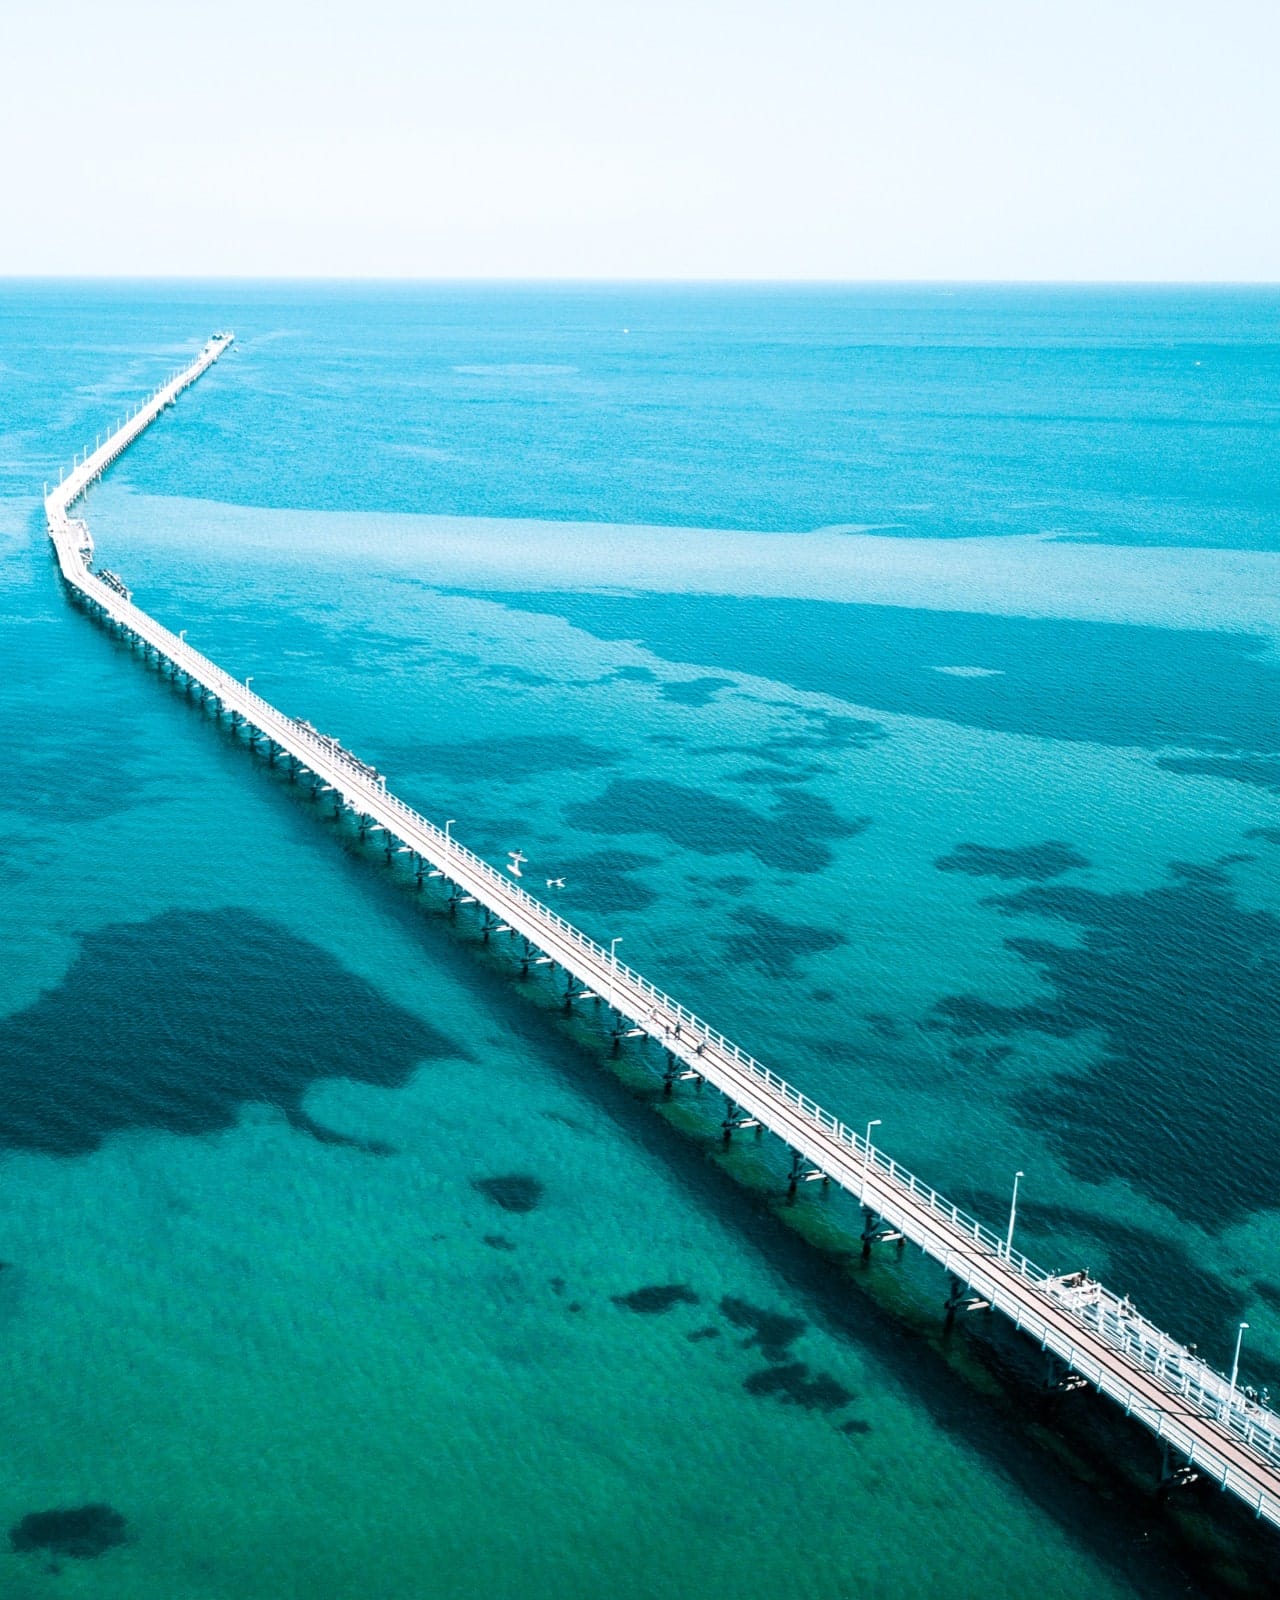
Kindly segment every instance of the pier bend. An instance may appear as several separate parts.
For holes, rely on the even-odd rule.
[[[710,1084],[725,1097],[724,1138],[746,1128],[770,1131],[791,1151],[790,1191],[809,1180],[840,1186],[864,1208],[863,1253],[879,1243],[912,1244],[938,1263],[952,1281],[946,1316],[978,1308],[1002,1314],[1058,1364],[1067,1384],[1092,1386],[1144,1426],[1163,1444],[1164,1476],[1174,1483],[1204,1475],[1244,1502],[1260,1518],[1280,1529],[1280,1416],[1137,1313],[1131,1302],[1081,1272],[1050,1274],[751,1056],[525,890],[390,792],[383,776],[307,723],[277,709],[140,609],[116,574],[93,570],[93,541],[86,523],[70,515],[73,505],[123,451],[227,350],[234,335],[214,334],[190,365],[174,375],[45,495],[48,530],[65,583],[74,598],[164,668],[278,759],[356,818],[362,834],[382,833],[387,855],[406,854],[420,884],[428,876],[447,884],[453,904],[478,906],[486,934],[506,934],[519,943],[521,966],[559,968],[566,978],[565,1005],[589,998],[606,1000],[615,1039],[646,1036],[662,1046],[666,1092],[682,1081]]]

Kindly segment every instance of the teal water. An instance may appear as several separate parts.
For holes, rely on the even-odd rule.
[[[1085,1486],[1042,1441],[1035,1399],[1014,1382],[1001,1402],[919,1334],[946,1291],[924,1267],[883,1256],[853,1284],[604,1064],[605,1052],[400,878],[66,605],[45,546],[40,484],[219,325],[240,341],[88,498],[98,550],[148,608],[266,695],[377,761],[397,791],[496,861],[518,846],[553,903],[855,1125],[878,1116],[883,1147],[998,1226],[1020,1168],[1018,1242],[1045,1265],[1100,1274],[1223,1367],[1245,1319],[1244,1379],[1261,1386],[1280,1374],[1280,1214],[1275,1201],[1280,952],[1280,508],[1274,471],[1280,417],[1279,296],[1261,291],[491,289],[9,284],[0,293],[0,715],[10,771],[0,802],[0,1311],[6,1360],[0,1535],[34,1512],[107,1503],[128,1535],[96,1557],[0,1553],[0,1594],[126,1596],[774,1594],[805,1582],[828,1594],[1117,1596],[1231,1592],[1120,1479]]]

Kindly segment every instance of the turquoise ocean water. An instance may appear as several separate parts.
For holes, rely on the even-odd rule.
[[[86,502],[99,553],[148,608],[262,693],[375,760],[398,792],[497,862],[518,846],[549,901],[857,1127],[997,1227],[1019,1168],[1018,1242],[1047,1267],[1089,1267],[1224,1369],[1245,1319],[1244,1380],[1280,1389],[1280,1001],[1280,294],[1264,291],[7,285],[0,288],[0,1044],[0,1317],[5,1363],[0,1539],[35,1512],[107,1504],[100,1555],[0,1550],[0,1594],[17,1597],[662,1596],[1154,1596],[1267,1592],[1258,1557],[1215,1494],[1155,1505],[1156,1450],[1098,1411],[1042,1402],[1012,1346],[965,1331],[941,1344],[942,1277],[888,1252],[863,1272],[841,1258],[859,1219],[812,1191],[778,1209],[780,1153],[749,1143],[719,1164],[712,1106],[659,1113],[633,1055],[613,1067],[589,1020],[566,1029],[542,980],[525,984],[473,934],[66,604],[43,534],[41,484],[222,325],[238,344],[112,471]]]

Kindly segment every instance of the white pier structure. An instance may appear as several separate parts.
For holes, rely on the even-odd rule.
[[[63,577],[73,596],[248,732],[252,743],[263,740],[358,818],[362,832],[382,831],[388,852],[409,853],[417,875],[440,878],[450,886],[455,903],[482,907],[487,931],[523,938],[524,964],[557,965],[568,975],[566,999],[603,998],[613,1014],[615,1037],[649,1036],[665,1051],[667,1086],[683,1078],[709,1083],[727,1099],[724,1133],[758,1125],[776,1135],[792,1151],[792,1186],[811,1177],[837,1184],[867,1211],[866,1245],[881,1239],[907,1240],[936,1261],[953,1280],[951,1310],[984,1306],[1003,1315],[1072,1373],[1149,1429],[1182,1464],[1181,1473],[1209,1476],[1274,1527],[1280,1527],[1280,1416],[1141,1316],[1128,1300],[1081,1273],[1048,1273],[749,1054],[573,925],[386,789],[387,780],[308,724],[282,713],[135,605],[120,579],[95,574],[88,528],[69,514],[75,502],[112,461],[230,346],[232,334],[219,334],[125,423],[87,455],[46,498],[48,527]]]

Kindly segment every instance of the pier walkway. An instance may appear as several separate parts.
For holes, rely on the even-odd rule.
[[[416,873],[445,880],[457,902],[481,907],[488,931],[523,938],[523,961],[557,965],[569,978],[568,1000],[600,997],[612,1011],[616,1037],[647,1035],[663,1048],[668,1086],[681,1079],[706,1081],[726,1097],[725,1134],[759,1124],[792,1151],[792,1185],[815,1178],[839,1185],[867,1210],[866,1240],[902,1239],[918,1247],[952,1277],[952,1308],[989,1307],[1152,1432],[1189,1473],[1207,1475],[1240,1499],[1259,1517],[1280,1528],[1280,1417],[1141,1316],[1128,1301],[1080,1272],[1056,1276],[1044,1270],[720,1033],[450,835],[388,791],[382,776],[306,723],[282,713],[135,605],[120,579],[94,572],[92,538],[70,509],[85,490],[233,342],[230,333],[211,338],[198,356],[46,495],[48,529],[65,583],[79,601],[194,688],[254,741],[264,740],[356,816],[363,831],[382,831],[389,851],[410,854]]]

